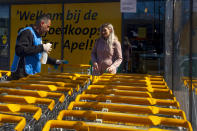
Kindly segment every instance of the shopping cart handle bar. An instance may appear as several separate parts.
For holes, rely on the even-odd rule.
[[[191,123],[186,120],[180,119],[170,118],[155,116],[149,115],[151,116],[137,116],[129,114],[121,113],[103,112],[90,111],[76,110],[64,110],[60,112],[57,118],[57,120],[62,120],[64,116],[67,116],[80,118],[85,118],[93,121],[97,119],[103,119],[103,121],[119,122],[136,124],[140,124],[144,126],[148,125],[149,126],[160,126],[164,125],[167,126],[180,127],[184,127],[188,129],[190,131],[192,131]]]
[[[1,96],[0,98],[0,102],[4,102],[9,103],[13,102],[16,103],[31,104],[44,104],[49,106],[47,107],[51,110],[53,110],[53,109],[55,105],[55,101],[52,99],[44,98],[28,97],[14,96],[4,95],[6,96]]]
[[[22,112],[30,113],[34,113],[33,117],[34,117],[35,120],[37,120],[41,117],[42,111],[40,107],[26,105],[12,104],[0,104],[0,111],[3,112],[9,112],[13,113]]]
[[[15,128],[16,131],[23,131],[24,128],[26,124],[26,119],[24,117],[16,116],[8,115],[0,114],[0,122],[3,123],[18,123]]]
[[[107,108],[109,111],[110,112],[121,112],[125,113],[125,112],[137,114],[158,114],[169,115],[174,116],[174,115],[182,117],[182,119],[186,120],[186,117],[185,112],[179,109],[164,108],[153,106],[139,106],[119,104],[113,104],[98,102],[71,102],[68,107],[67,109],[69,110],[73,110],[73,108],[77,107],[88,108],[97,110],[101,111],[103,108]]]
[[[180,108],[180,105],[178,101],[172,100],[167,100],[151,98],[145,98],[126,96],[116,96],[104,95],[98,94],[100,95],[86,94],[80,94],[82,95],[78,95],[75,100],[77,102],[83,100],[94,100],[99,102],[103,102],[109,100],[113,102],[111,103],[124,103],[131,104],[144,105],[148,105],[153,106],[153,105],[170,106],[175,106],[176,108]]]
[[[71,129],[87,131],[96,131],[94,130],[99,131],[141,131],[141,129],[131,128],[133,127],[128,126],[120,125],[104,124],[92,122],[92,123],[80,121],[74,121],[58,120],[49,120],[45,125],[42,131],[48,131],[52,128],[60,128]],[[146,130],[149,131],[170,131],[168,130],[156,128],[150,128]]]

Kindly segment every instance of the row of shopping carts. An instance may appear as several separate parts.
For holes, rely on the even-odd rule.
[[[193,131],[192,127],[190,123],[187,119],[184,111],[180,109],[179,103],[176,98],[166,84],[162,76],[157,76],[137,74],[104,74],[100,76],[94,76],[92,79],[92,84],[87,87],[82,93],[77,95],[74,101],[70,102],[66,110],[61,110],[58,115],[56,119],[50,120],[44,125],[43,131],[55,130],[68,131],[72,130],[87,131],[104,131],[108,130],[119,131],[141,131],[145,130],[152,131],[165,131],[169,130],[180,131]]]
[[[87,74],[71,73],[40,73],[35,75],[31,75],[25,78],[22,78],[18,80],[6,81],[2,80],[0,83],[0,131],[10,131],[14,130],[19,131],[41,131],[44,125],[48,120],[55,119],[61,110],[65,110],[70,102],[74,100],[77,94],[81,94],[82,91],[87,88],[91,81],[92,76]]]
[[[189,92],[187,93],[191,95],[190,100],[191,101],[193,102],[189,104],[191,104],[190,107],[191,109],[192,107],[192,112],[189,113],[193,114],[190,116],[192,116],[191,120],[192,118],[192,123],[194,131],[195,130],[197,130],[197,80],[196,78],[192,78],[192,81],[190,78],[186,77],[183,78],[183,79],[185,87],[187,87],[187,90],[185,91]]]
[[[119,131],[142,131],[146,130],[151,131],[165,131],[169,130],[180,131],[193,131],[192,127],[190,123],[187,119],[184,111],[180,109],[180,105],[176,98],[168,87],[163,77],[144,74],[104,74],[100,76],[91,76],[89,73],[89,66],[74,66],[75,70],[77,67],[77,73],[67,72],[63,69],[64,73],[63,73],[50,69],[50,72],[44,72],[26,77],[19,80],[15,80],[8,82],[0,82],[0,130],[5,131],[10,131],[14,130],[19,131],[65,131],[71,131],[76,130],[83,131],[104,131],[108,130]]]

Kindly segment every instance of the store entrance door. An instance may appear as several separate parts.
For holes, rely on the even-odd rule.
[[[124,13],[123,15],[124,23],[123,27],[124,33],[124,39],[126,36],[129,40],[132,50],[129,57],[130,57],[128,64],[128,69],[126,72],[136,73],[161,74],[163,73],[164,69],[163,65],[164,61],[163,57],[164,49],[164,33],[164,28],[165,2],[161,0],[138,0],[137,3],[137,12],[135,13]],[[127,48],[123,47],[123,53],[126,52]],[[127,67],[124,64],[123,68]]]

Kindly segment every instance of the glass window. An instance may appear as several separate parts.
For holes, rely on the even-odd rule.
[[[193,9],[192,24],[193,24],[192,31],[193,32],[192,37],[192,59],[191,57],[192,61],[192,83],[188,83],[191,84],[192,84],[193,89],[192,92],[192,118],[191,118],[193,130],[197,130],[197,43],[196,45],[197,37],[197,7],[196,9],[197,1],[195,0],[193,0],[193,5],[194,5]]]
[[[137,9],[136,13],[123,13],[123,22],[124,20],[123,29],[123,38],[128,37],[130,43],[132,48],[131,51],[127,51],[130,48],[127,48],[127,44],[123,45],[123,64],[122,68],[123,72],[141,73],[158,74],[163,74],[163,62],[164,38],[163,40],[164,32],[164,26],[165,2],[162,0],[138,0],[137,3]],[[129,58],[127,58],[128,54],[128,52],[130,52]],[[121,42],[124,43],[126,42]]]
[[[5,5],[0,5],[0,69],[3,70],[9,70],[9,44],[8,40],[9,28],[9,6]]]

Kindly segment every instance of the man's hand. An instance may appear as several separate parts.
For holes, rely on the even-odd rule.
[[[45,52],[46,51],[48,53],[52,50],[51,46],[53,45],[50,43],[46,43],[48,44],[43,44],[43,48]]]
[[[57,65],[62,64],[68,64],[68,61],[64,60],[56,60],[56,64],[59,64]]]

